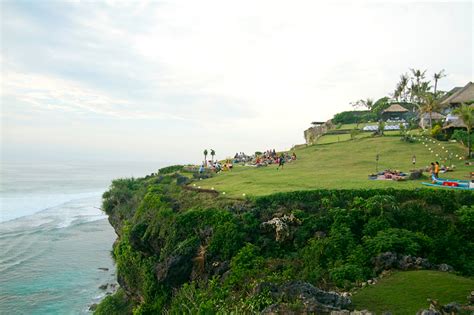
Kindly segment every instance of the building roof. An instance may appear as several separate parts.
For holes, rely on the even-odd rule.
[[[393,104],[388,107],[388,108],[383,111],[383,113],[403,113],[408,112],[408,110],[402,106],[398,104]]]
[[[437,112],[432,112],[431,115],[431,119],[434,120],[440,120],[445,118],[445,116]],[[429,119],[430,117],[429,113],[423,113],[421,117],[424,119]]]
[[[450,121],[447,125],[446,124],[443,128],[443,129],[456,128],[466,128],[466,126],[462,120],[460,119]]]
[[[474,102],[474,83],[470,82],[467,85],[462,88],[458,90],[448,97],[441,102],[441,105],[456,104],[472,102]]]
[[[455,93],[462,89],[464,87],[455,87],[453,88],[447,92],[439,99],[439,103],[442,104],[444,103],[444,101]]]

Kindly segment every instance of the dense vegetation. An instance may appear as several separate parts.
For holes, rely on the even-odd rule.
[[[301,280],[325,289],[345,290],[376,275],[372,258],[386,251],[428,258],[433,264],[446,263],[452,265],[459,274],[474,276],[474,206],[474,196],[471,192],[442,190],[320,190],[283,193],[243,200],[223,198],[213,194],[184,189],[176,183],[180,175],[152,176],[145,179],[123,179],[114,181],[109,191],[104,194],[103,206],[119,236],[113,252],[117,267],[117,277],[122,289],[115,295],[103,301],[96,314],[129,313],[132,308],[135,314],[177,313],[257,312],[274,303],[289,304],[295,311],[303,307],[300,301],[279,299],[262,288],[262,283],[282,284],[290,280]],[[277,229],[269,222],[277,217],[284,224],[282,229]]]
[[[370,111],[345,111],[337,114],[333,117],[332,122],[335,124],[344,124],[361,123],[372,122],[377,120],[377,114]]]

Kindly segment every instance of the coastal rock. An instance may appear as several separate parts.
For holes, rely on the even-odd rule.
[[[445,264],[440,264],[438,268],[439,271],[448,272],[449,272],[453,271],[453,267],[449,265]]]
[[[90,304],[89,311],[90,311],[94,312],[97,308],[99,306],[97,305],[99,304],[95,303],[91,305]]]
[[[98,288],[101,290],[106,290],[108,286],[108,284],[102,284],[104,285],[100,285]]]
[[[264,291],[269,292],[273,297],[282,301],[286,301],[290,302],[295,301],[299,301],[303,305],[303,309],[300,313],[307,313],[328,314],[333,310],[340,310],[349,307],[351,304],[351,300],[347,297],[345,297],[334,292],[329,292],[319,289],[308,283],[300,281],[292,281],[279,286],[271,283],[263,283],[255,289],[255,293],[257,294]],[[261,314],[278,314],[287,313],[288,309],[287,305],[283,302],[278,304],[274,304],[266,308]]]
[[[161,282],[165,283],[173,287],[177,286],[189,279],[190,275],[192,271],[192,260],[184,256],[174,255],[167,258],[162,262],[157,264],[155,268],[155,272],[157,280]]]
[[[385,270],[396,269],[405,270],[410,270],[429,269],[442,271],[447,272],[453,271],[452,267],[446,264],[437,265],[430,263],[428,259],[424,258],[407,255],[401,255],[396,253],[390,252],[385,252],[375,257],[372,261],[374,265],[376,273],[381,272]]]
[[[330,315],[373,315],[375,314],[367,310],[362,310],[360,311],[356,310],[352,311],[346,310],[343,310],[339,311],[331,311]]]

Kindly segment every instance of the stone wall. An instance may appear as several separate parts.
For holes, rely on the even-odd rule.
[[[328,131],[332,129],[333,129],[334,126],[331,120],[328,120],[328,121],[321,125],[319,125],[311,127],[304,131],[304,135],[306,144],[309,145],[314,144],[319,137],[320,137]]]

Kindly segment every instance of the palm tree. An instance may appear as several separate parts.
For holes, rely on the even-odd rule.
[[[373,99],[367,98],[366,100],[362,100],[362,99],[350,104],[355,108],[366,107],[369,111],[372,110],[374,103]]]
[[[212,158],[211,160],[213,163],[214,155],[215,157],[215,152],[212,148],[210,153]]]
[[[471,134],[472,128],[474,124],[474,108],[468,105],[464,104],[461,105],[463,106],[456,108],[453,112],[453,114],[457,115],[459,119],[461,119],[465,125],[467,129],[468,137],[468,156],[470,159],[472,152]]]
[[[409,80],[409,78],[407,74],[403,74],[400,76],[400,80],[397,84],[394,93],[394,97],[398,102],[401,98],[402,101],[406,101],[406,90],[408,86]]]
[[[203,153],[204,154],[204,158],[205,166],[207,166],[207,158],[208,152],[206,148]]]
[[[436,73],[434,73],[434,81],[435,79],[434,88],[434,92],[435,96],[437,92],[437,86],[438,80],[439,80],[447,75],[443,72],[446,70],[442,69],[440,72]]]
[[[439,101],[433,93],[431,93],[425,92],[422,97],[422,101],[420,105],[419,104],[420,114],[427,113],[429,114],[429,122],[430,130],[432,127],[432,113],[433,111],[437,111],[440,109],[440,105]],[[423,117],[420,118],[423,119]]]
[[[417,103],[421,101],[422,94],[422,90],[421,85],[423,79],[425,78],[426,70],[422,71],[418,69],[419,70],[412,69],[409,70],[411,71],[413,76],[411,79],[410,96],[410,100],[412,101],[416,99]]]
[[[412,68],[413,69],[410,69],[413,75],[416,79],[417,86],[418,85],[419,85],[421,81],[421,80],[425,78],[426,70],[422,71],[418,69],[419,70],[416,70]]]

